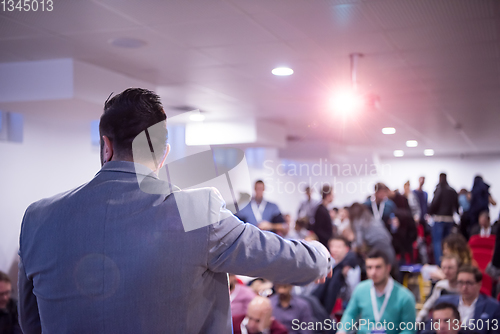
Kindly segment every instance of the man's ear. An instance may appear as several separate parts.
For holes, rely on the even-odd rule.
[[[164,155],[162,160],[159,165],[158,169],[162,168],[163,167],[167,157],[170,151],[170,147],[171,148],[169,144],[167,143],[166,147],[166,151],[165,155]]]
[[[104,142],[102,156],[103,154],[103,163],[107,162],[112,160],[113,156],[113,148],[111,140],[106,136],[104,135],[102,136],[103,142]]]

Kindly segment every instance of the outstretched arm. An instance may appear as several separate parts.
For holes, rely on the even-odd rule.
[[[251,224],[245,224],[225,209],[224,200],[213,190],[211,196],[211,210],[219,209],[221,213],[219,217],[226,217],[218,222],[209,226],[209,243],[208,268],[214,272],[230,272],[236,274],[266,278],[274,282],[304,285],[327,276],[331,270],[331,260],[328,250],[318,242],[310,242],[291,240],[286,240],[271,232],[262,231]]]

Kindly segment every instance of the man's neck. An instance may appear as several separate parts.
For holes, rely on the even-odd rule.
[[[467,298],[467,299],[462,296],[462,300],[464,305],[467,306],[471,306],[474,301],[478,298],[478,295],[475,296],[470,298]]]
[[[449,285],[451,288],[455,288],[457,285],[457,281],[456,279],[454,280],[449,280]]]
[[[385,289],[387,285],[389,279],[388,277],[379,283],[375,284],[373,285],[378,293],[382,293]]]
[[[254,199],[256,203],[260,205],[263,200],[263,197],[257,198],[256,196]]]
[[[284,308],[288,308],[290,304],[292,296],[290,295],[282,296],[281,294],[279,297],[280,305]]]

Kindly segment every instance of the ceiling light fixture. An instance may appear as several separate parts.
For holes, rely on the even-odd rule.
[[[352,112],[362,107],[363,102],[361,97],[353,92],[344,92],[337,95],[330,100],[331,106],[334,110],[342,113],[347,114]]]
[[[432,149],[425,149],[424,151],[424,155],[427,156],[433,156],[434,154],[434,150]]]
[[[285,67],[277,67],[272,70],[272,74],[273,74],[277,76],[288,76],[294,73],[294,72],[291,68]]]
[[[418,146],[418,142],[415,140],[410,140],[406,141],[406,146],[409,147],[416,147]]]
[[[147,42],[143,40],[134,38],[124,37],[120,37],[122,38],[117,38],[109,40],[108,43],[114,46],[124,48],[135,49],[140,48],[148,44],[147,43]]]
[[[403,157],[404,155],[404,151],[402,150],[395,150],[393,153],[395,157]]]
[[[387,135],[394,134],[396,133],[396,129],[392,127],[387,127],[382,129],[382,133]]]

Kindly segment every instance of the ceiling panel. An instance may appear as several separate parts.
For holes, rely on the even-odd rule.
[[[498,0],[254,0],[173,0],[169,1],[153,0],[132,1],[112,0],[58,1],[52,13],[0,13],[0,62],[70,57],[156,84],[177,88],[178,96],[174,103],[194,103],[210,112],[211,117],[227,117],[254,116],[286,123],[288,134],[311,138],[322,138],[355,146],[389,152],[403,144],[408,135],[437,146],[436,152],[471,150],[490,145],[485,138],[498,140],[500,92],[500,5]],[[360,93],[375,93],[381,97],[381,110],[365,110],[351,119],[344,120],[327,107],[332,94],[351,86],[349,57],[350,53],[364,53],[357,70]],[[146,42],[143,47],[135,49],[117,48],[108,42],[117,37],[135,38]],[[288,65],[296,71],[291,77],[276,77],[269,72],[278,65]],[[380,128],[390,123],[399,128],[396,137],[381,137]],[[457,133],[444,111],[464,124],[464,133]]]
[[[473,43],[488,42],[493,41],[497,39],[497,22],[493,19],[487,19],[483,20],[479,20],[463,22],[455,22],[447,24],[425,26],[412,29],[403,29],[386,33],[394,42],[399,50],[416,50],[424,48],[437,47],[452,45]]]
[[[5,15],[15,19],[17,21],[39,29],[46,30],[55,33],[63,33],[87,31],[105,31],[123,29],[137,27],[137,23],[122,16],[118,15],[94,2],[90,1],[54,1],[53,11],[21,12],[16,11],[12,12],[5,12]]]
[[[287,65],[292,66],[294,60],[298,58],[298,54],[288,45],[282,42],[276,42],[272,43],[251,44],[228,46],[212,48],[206,48],[200,49],[206,54],[226,64],[232,65],[237,64],[258,63],[262,62],[275,64],[275,67]]]
[[[367,1],[363,4],[378,18],[378,22],[386,29],[398,29],[412,27],[420,27],[430,25],[440,25],[447,24],[451,22],[489,18],[494,16],[493,4],[492,1],[462,0],[434,0],[402,1],[393,0],[391,1]]]
[[[25,38],[33,38],[40,37],[48,35],[41,30],[25,24],[20,23],[15,20],[4,15],[0,14],[0,40],[10,39]]]
[[[193,47],[214,47],[236,45],[242,45],[256,43],[261,43],[277,41],[275,37],[267,31],[249,19],[236,17],[232,17],[218,20],[171,25],[163,25],[153,26],[153,28],[170,38],[180,43],[184,43]]]
[[[96,0],[96,2],[111,11],[135,21],[143,25],[166,25],[189,24],[207,20],[215,20],[238,16],[238,10],[230,2],[221,0],[199,1],[174,0],[168,1],[159,0],[139,1],[104,0]]]

